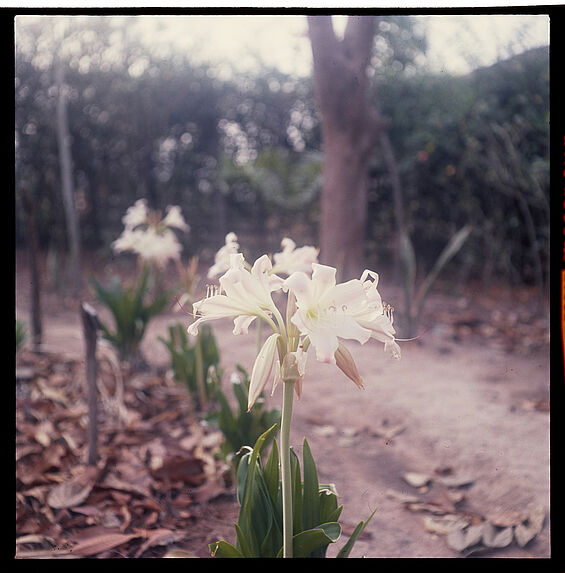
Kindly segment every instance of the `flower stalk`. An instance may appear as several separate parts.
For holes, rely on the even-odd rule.
[[[290,433],[293,403],[294,386],[295,382],[292,380],[283,380],[283,401],[281,417],[281,434],[280,432],[281,456],[280,460],[281,466],[282,496],[283,498],[283,558],[293,558],[293,514],[292,485],[291,472],[290,449]]]

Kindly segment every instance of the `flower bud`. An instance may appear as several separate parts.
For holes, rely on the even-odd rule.
[[[338,348],[334,354],[337,366],[343,371],[345,375],[353,381],[359,388],[363,388],[363,381],[360,376],[352,356],[348,349],[341,343],[339,343]]]
[[[262,392],[273,371],[273,367],[276,361],[277,351],[277,342],[280,335],[276,332],[267,338],[256,358],[252,371],[249,389],[248,402],[248,409],[249,411]]]

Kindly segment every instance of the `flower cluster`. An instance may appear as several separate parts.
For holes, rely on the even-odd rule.
[[[122,219],[124,230],[118,239],[112,243],[113,250],[118,253],[126,251],[134,252],[142,261],[156,264],[162,267],[170,260],[179,260],[182,248],[173,230],[174,229],[188,232],[189,228],[184,219],[178,206],[168,206],[165,217],[161,219],[160,214],[149,210],[145,199],[138,199],[134,205],[128,208],[126,213]]]
[[[355,340],[364,345],[371,338],[384,343],[384,348],[396,358],[400,358],[400,349],[395,340],[391,308],[384,305],[377,289],[379,275],[366,269],[360,278],[336,284],[336,268],[317,263],[317,250],[310,247],[297,250],[290,238],[283,241],[283,252],[274,256],[275,266],[267,255],[258,258],[251,267],[245,262],[243,254],[227,250],[236,246],[235,240],[228,242],[228,235],[222,256],[223,265],[229,260],[229,266],[219,280],[219,285],[208,287],[205,298],[193,304],[193,310],[197,320],[188,327],[189,334],[196,335],[201,324],[216,319],[229,318],[234,320],[233,334],[245,334],[257,317],[271,326],[272,334],[267,338],[257,356],[252,372],[249,393],[249,409],[261,393],[269,380],[273,380],[273,388],[279,380],[295,382],[296,393],[300,395],[307,357],[311,347],[318,361],[335,364],[360,387],[363,383],[351,354],[341,340]],[[282,315],[271,296],[276,290],[287,294],[286,319]],[[278,273],[288,273],[287,279],[280,277]]]

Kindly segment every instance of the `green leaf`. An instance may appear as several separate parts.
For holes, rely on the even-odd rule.
[[[219,541],[209,545],[212,556],[216,558],[243,558],[244,556],[240,551],[230,544],[224,541]]]
[[[338,507],[337,496],[335,492],[327,488],[322,488],[321,486],[319,493],[320,504],[319,519],[322,522],[332,522],[337,521],[341,513],[343,506]]]
[[[361,521],[357,526],[349,539],[343,547],[338,553],[336,557],[339,558],[347,558],[349,555],[357,539],[362,533],[367,525],[370,521],[374,515],[377,509],[376,508],[365,522]]]
[[[238,523],[254,555],[259,557],[264,538],[270,529],[273,521],[276,517],[271,498],[262,473],[259,458],[261,449],[266,440],[270,439],[278,427],[274,425],[260,436],[250,454],[245,456],[240,463],[240,468],[245,474],[238,475],[238,488],[243,489],[240,502],[241,506]],[[246,468],[241,467],[245,461]]]
[[[280,481],[279,474],[279,459],[277,442],[273,441],[270,454],[265,465],[264,472],[265,481],[270,495],[274,503],[276,504]]]
[[[257,556],[253,552],[246,535],[239,525],[236,522],[234,525],[236,531],[237,543],[241,552],[242,556],[248,558],[252,558]]]
[[[310,448],[306,439],[303,442],[304,490],[303,495],[302,520],[302,529],[308,530],[318,526],[320,522],[320,511],[319,488],[318,478],[316,466]]]
[[[302,484],[299,460],[292,447],[290,450],[291,472],[291,477],[293,493],[292,492],[293,502],[293,530],[295,534],[303,530],[302,521],[303,494],[302,489]]]
[[[341,526],[336,522],[322,524],[315,528],[307,530],[297,534],[293,538],[293,558],[308,558],[315,552],[337,541],[341,534]],[[282,557],[282,548],[278,555]]]

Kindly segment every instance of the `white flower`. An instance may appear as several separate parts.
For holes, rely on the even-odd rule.
[[[164,266],[169,260],[179,260],[182,248],[175,235],[172,231],[168,230],[158,233],[154,227],[150,227],[140,235],[139,240],[135,246],[135,250],[142,260],[155,263],[160,266]]]
[[[144,231],[140,229],[133,229],[126,227],[120,236],[112,243],[112,247],[115,252],[120,253],[126,251],[135,251],[137,246],[142,239],[144,234]]]
[[[238,253],[239,248],[238,239],[235,233],[231,232],[225,236],[225,245],[221,247],[215,256],[215,261],[213,266],[208,270],[208,278],[214,278],[227,271],[230,266],[230,255]]]
[[[147,201],[144,199],[138,199],[134,204],[127,209],[126,214],[122,219],[122,221],[126,229],[127,230],[131,230],[140,225],[146,223],[148,218],[148,214]]]
[[[183,217],[179,206],[168,206],[166,216],[162,219],[162,224],[167,227],[174,228],[187,232],[191,229],[185,221]]]
[[[312,273],[312,264],[317,263],[318,257],[319,249],[311,246],[304,246],[297,249],[295,242],[289,238],[285,238],[280,242],[284,251],[273,254],[274,265],[273,272],[278,273],[283,273],[289,275],[297,271],[308,273]]]
[[[128,208],[122,220],[124,224],[124,230],[118,239],[112,243],[113,250],[118,253],[126,251],[134,252],[142,260],[163,266],[170,260],[179,260],[182,247],[171,229],[175,228],[188,231],[189,229],[180,212],[180,208],[175,206],[167,208],[167,215],[162,221],[158,221],[159,215],[148,210],[145,199],[138,199],[134,205]]]
[[[381,298],[376,288],[379,275],[370,271],[365,271],[360,279],[355,279],[336,285],[336,268],[314,263],[312,278],[308,277],[304,272],[295,272],[285,280],[283,288],[292,290],[296,297],[296,310],[291,319],[303,335],[308,337],[316,352],[317,360],[336,364],[335,354],[339,347],[339,338],[356,340],[363,344],[372,337],[385,343],[385,350],[391,350],[395,357],[400,357],[400,350],[395,341],[392,323],[382,304]],[[366,279],[370,276],[374,281]]]
[[[282,287],[282,279],[270,273],[272,265],[268,257],[264,255],[255,261],[250,271],[245,268],[243,255],[238,253],[230,255],[230,268],[219,280],[219,288],[210,287],[206,298],[193,304],[194,313],[201,315],[188,329],[189,334],[196,335],[200,324],[212,320],[223,318],[234,318],[234,334],[247,333],[250,324],[258,317],[262,318],[273,325],[272,314],[278,313],[270,293]]]

